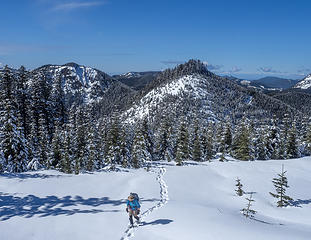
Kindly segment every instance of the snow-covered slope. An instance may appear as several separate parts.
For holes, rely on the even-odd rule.
[[[186,166],[180,167],[164,162],[154,165],[151,172],[143,170],[128,170],[117,172],[98,172],[90,174],[72,175],[67,175],[53,171],[46,171],[7,175],[0,175],[0,222],[1,239],[20,240],[24,239],[31,240],[53,239],[64,240],[71,239],[80,240],[96,240],[105,239],[114,240],[125,239],[148,240],[178,240],[201,239],[226,240],[230,239],[249,240],[271,239],[276,240],[309,240],[311,233],[311,194],[310,185],[311,157],[299,159],[245,162],[238,161],[201,163],[189,162]],[[283,163],[290,188],[286,192],[294,199],[293,205],[285,208],[276,208],[276,200],[268,193],[275,190],[271,181],[281,170]],[[145,214],[142,225],[129,232],[128,227],[128,217],[125,211],[126,198],[129,192],[138,192],[142,200],[142,212],[145,213],[153,209],[149,214]],[[239,211],[247,205],[245,198],[253,191],[253,209],[257,211],[254,219],[246,219]],[[238,176],[241,180],[244,190],[247,194],[242,197],[235,195],[235,180]],[[166,173],[162,171],[164,166]]]
[[[303,89],[307,89],[311,88],[311,74],[310,74],[307,76],[302,80],[297,83],[294,87],[295,88]]]
[[[48,82],[53,86],[53,84],[57,78],[61,77],[65,93],[69,99],[79,94],[81,94],[85,102],[90,102],[98,100],[103,96],[105,92],[114,82],[112,78],[108,75],[96,69],[80,65],[73,63],[69,63],[64,65],[46,65],[39,68],[33,71],[34,75],[41,73],[46,77]]]
[[[276,115],[279,116],[295,110],[275,99],[270,97],[263,93],[238,85],[235,81],[218,76],[208,71],[204,65],[200,61],[190,60],[190,61],[171,70],[167,70],[161,73],[156,79],[143,89],[132,104],[123,115],[126,122],[135,122],[139,120],[147,118],[156,124],[164,116],[169,116],[169,118],[174,119],[182,117],[191,119],[198,118],[203,122],[207,120],[223,120],[227,116],[241,116],[245,115],[259,119],[264,117]]]
[[[202,107],[201,111],[204,111],[205,113],[209,113],[211,117],[215,117],[213,113],[210,109],[210,103],[209,96],[210,94],[207,90],[205,86],[206,82],[203,76],[196,75],[189,75],[181,77],[172,81],[167,84],[154,89],[147,93],[144,97],[140,99],[139,103],[135,105],[128,110],[124,114],[129,122],[133,122],[144,118],[154,114],[161,105],[167,104],[168,107],[175,108],[169,105],[172,100],[176,103],[185,99],[191,99],[200,101]]]

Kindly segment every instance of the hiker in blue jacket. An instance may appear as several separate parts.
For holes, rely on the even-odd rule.
[[[129,214],[129,219],[132,226],[133,226],[133,215],[138,222],[139,222],[139,218],[138,215],[140,212],[140,206],[138,197],[135,198],[135,196],[131,194],[129,195],[127,202],[127,206],[126,210]]]

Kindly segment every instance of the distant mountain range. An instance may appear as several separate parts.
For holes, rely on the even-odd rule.
[[[119,75],[117,75],[111,76],[115,79],[127,85],[136,90],[140,90],[142,89],[151,82],[157,78],[157,76],[162,72],[158,71],[150,71],[146,72],[129,72],[125,74]]]
[[[29,87],[34,78],[44,77],[52,92],[59,79],[65,94],[65,101],[68,108],[74,105],[89,104],[99,117],[106,116],[117,110],[121,112],[125,121],[133,122],[147,118],[154,122],[166,115],[172,118],[196,116],[203,119],[223,120],[226,116],[234,120],[244,115],[258,119],[276,115],[281,116],[285,113],[298,114],[303,110],[298,102],[299,98],[294,101],[292,96],[297,88],[305,89],[311,81],[310,76],[299,82],[294,80],[272,77],[267,77],[253,81],[243,80],[232,77],[221,77],[207,70],[206,66],[198,60],[192,60],[180,65],[173,69],[168,69],[162,72],[153,71],[147,72],[132,72],[120,75],[111,76],[99,70],[74,63],[70,63],[63,65],[46,65],[29,72]],[[281,90],[288,89],[283,95],[264,91],[261,90]],[[309,98],[308,93],[301,93],[305,99]],[[311,104],[307,100],[305,104],[309,103],[311,108]]]
[[[245,80],[230,76],[226,76],[227,78],[232,80],[236,82],[241,85],[248,87],[266,91],[281,90],[287,89],[292,87],[299,82],[297,81],[299,80],[294,80],[290,79],[275,77],[270,76],[262,78],[255,80]]]

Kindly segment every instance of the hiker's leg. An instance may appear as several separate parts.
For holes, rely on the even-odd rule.
[[[129,220],[132,225],[133,225],[133,210],[129,209]]]
[[[138,211],[136,210],[132,212],[134,213],[133,214],[136,220],[139,220],[138,213]]]

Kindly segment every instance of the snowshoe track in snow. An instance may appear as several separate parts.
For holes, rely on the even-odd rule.
[[[161,200],[154,206],[148,209],[144,212],[141,214],[140,221],[143,222],[143,219],[150,214],[155,210],[160,208],[164,206],[168,201],[169,200],[168,193],[168,187],[165,182],[163,178],[164,174],[165,174],[166,170],[164,167],[160,167],[158,172],[156,180],[157,180],[160,186],[160,194]],[[124,233],[124,234],[121,240],[128,240],[133,237],[134,237],[134,231],[140,226],[136,224],[134,227],[130,227],[132,226],[130,224]]]

